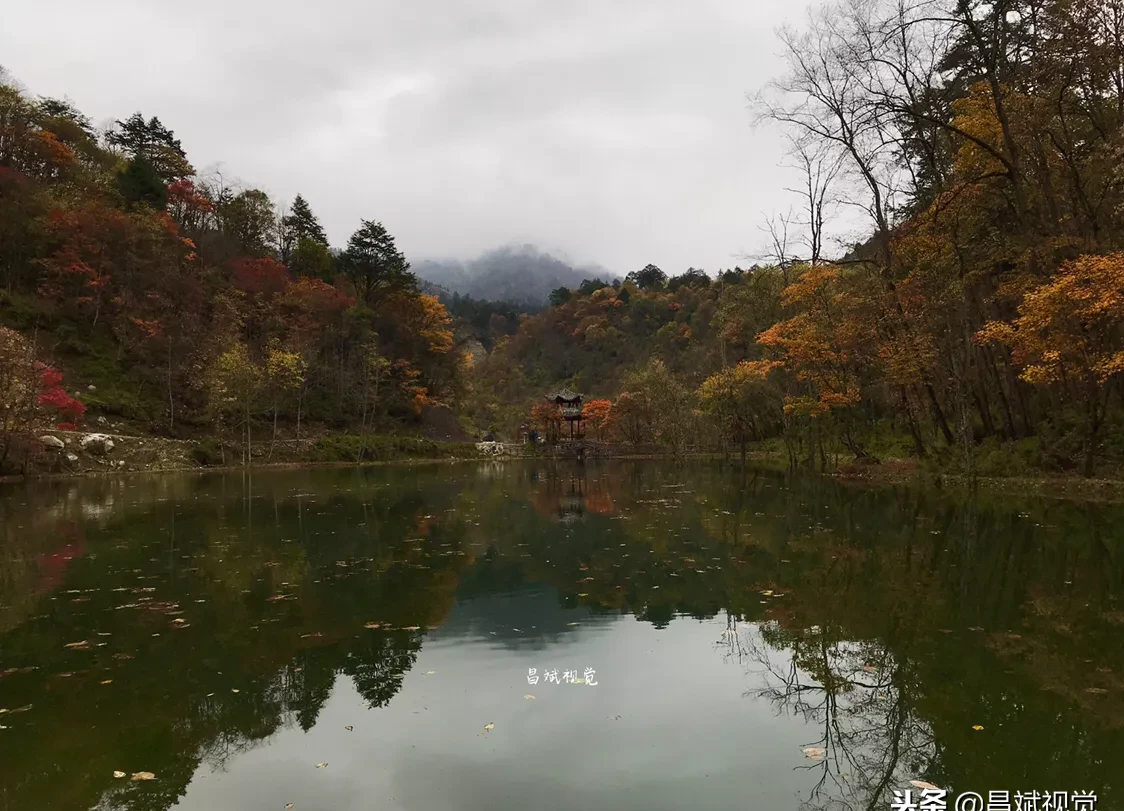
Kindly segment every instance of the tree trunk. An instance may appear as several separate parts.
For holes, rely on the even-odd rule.
[[[275,399],[273,406],[273,417],[272,434],[267,456],[267,461],[271,461],[277,437],[278,402]]]
[[[986,392],[982,386],[973,389],[973,396],[977,410],[980,416],[985,436],[990,436],[995,434],[995,428],[991,414],[990,405],[987,401],[986,396]]]
[[[1086,478],[1093,477],[1095,465],[1095,457],[1100,426],[1100,417],[1098,405],[1099,391],[1095,384],[1089,384],[1087,388],[1086,401],[1086,427],[1083,451],[1082,473]]]
[[[168,343],[167,348],[167,365],[166,380],[168,392],[169,408],[169,432],[174,434],[174,397],[172,383],[172,360],[171,343],[169,339],[166,339]]]
[[[935,391],[930,382],[924,382],[924,387],[928,396],[934,418],[939,428],[947,443],[950,447],[955,444],[955,440],[943,411],[937,398]]]
[[[296,438],[299,443],[300,438],[300,434],[302,410],[303,396],[304,392],[303,387],[298,391],[296,425]]]
[[[913,414],[912,408],[910,404],[905,385],[900,386],[900,395],[903,409],[906,415],[909,429],[914,445],[914,454],[920,458],[926,455],[924,444],[919,428]]]

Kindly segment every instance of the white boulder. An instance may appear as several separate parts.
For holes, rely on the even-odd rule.
[[[60,439],[52,435],[44,435],[39,437],[39,441],[47,448],[54,450],[62,450],[65,446],[64,442]]]
[[[113,450],[114,446],[113,440],[104,434],[88,434],[79,439],[79,444],[82,449],[90,453],[97,454],[101,454],[108,453]]]

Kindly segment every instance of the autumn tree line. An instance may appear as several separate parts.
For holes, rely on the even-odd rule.
[[[914,455],[967,469],[1003,472],[1032,467],[1092,473],[1124,462],[1124,5],[1120,0],[918,0],[839,0],[814,8],[805,27],[781,31],[786,71],[751,99],[761,124],[789,138],[797,205],[768,219],[771,261],[747,271],[678,279],[677,290],[659,269],[646,268],[615,288],[557,294],[553,310],[530,320],[501,349],[488,371],[503,396],[476,408],[503,420],[505,399],[531,392],[554,378],[614,400],[622,435],[681,445],[743,447],[755,439],[783,440],[792,463],[826,466],[833,455],[866,462],[888,455]]]
[[[461,388],[461,353],[455,349],[450,316],[436,298],[422,293],[406,259],[380,221],[362,220],[343,250],[333,250],[309,203],[299,194],[286,209],[260,190],[234,183],[220,173],[198,174],[176,135],[157,118],[136,114],[100,133],[70,101],[33,96],[0,75],[0,347],[1,453],[8,462],[32,449],[34,428],[80,417],[71,404],[40,399],[57,387],[54,366],[70,371],[84,403],[150,431],[172,435],[211,435],[241,448],[240,457],[248,460],[256,434],[273,445],[280,421],[292,437],[313,424],[352,431],[411,430],[426,407],[454,404]]]

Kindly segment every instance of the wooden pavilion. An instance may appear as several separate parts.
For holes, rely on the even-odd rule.
[[[546,399],[552,402],[557,406],[562,418],[569,423],[570,440],[575,439],[575,423],[577,423],[577,438],[582,437],[582,422],[583,408],[582,395],[566,388],[562,388],[548,395]]]

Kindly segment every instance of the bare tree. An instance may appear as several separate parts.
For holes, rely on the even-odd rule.
[[[825,228],[830,220],[835,201],[829,195],[841,169],[843,157],[839,150],[832,150],[830,146],[810,138],[795,138],[790,135],[790,154],[796,162],[796,167],[801,173],[803,184],[800,188],[789,188],[785,190],[800,196],[805,218],[800,224],[806,229],[803,239],[809,252],[809,263],[815,266],[823,260]]]
[[[769,244],[751,258],[768,262],[781,270],[786,286],[789,282],[789,268],[799,260],[790,251],[790,230],[796,223],[796,219],[791,209],[783,213],[762,214],[763,223],[758,229],[768,235]]]

